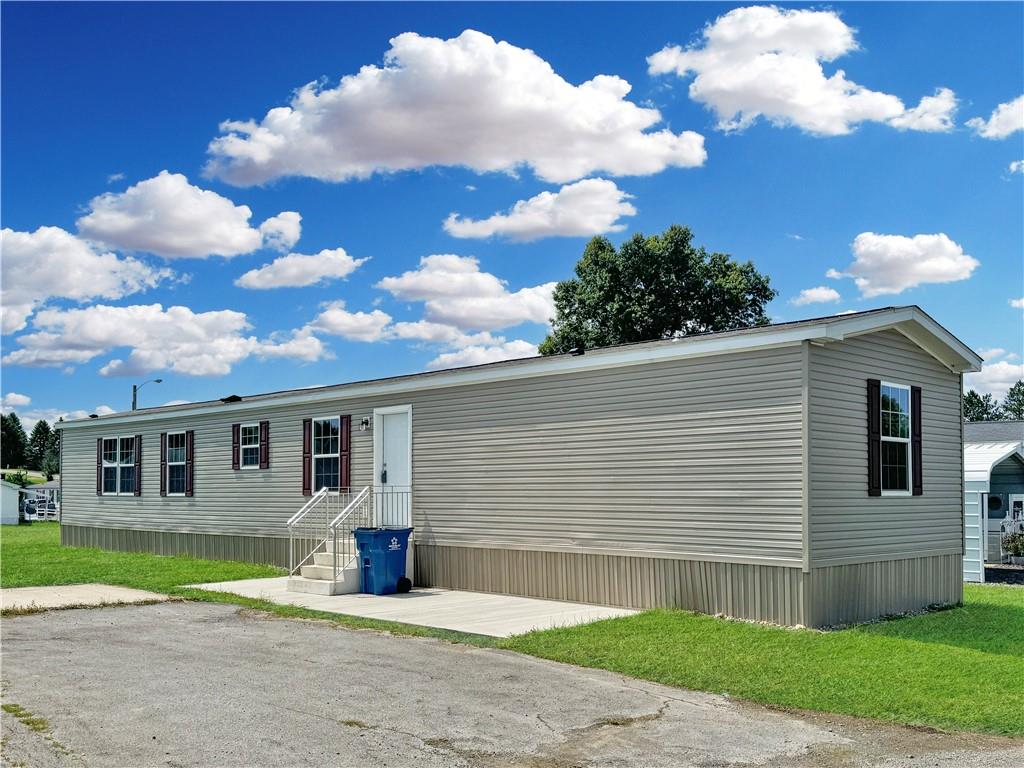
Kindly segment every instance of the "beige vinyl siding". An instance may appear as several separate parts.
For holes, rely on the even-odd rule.
[[[897,331],[882,331],[823,346],[810,346],[810,553],[813,566],[942,554],[962,554],[963,509],[960,377]],[[922,388],[923,496],[870,496],[867,492],[867,427],[866,380],[872,378]]]
[[[858,563],[813,569],[806,579],[807,623],[815,627],[835,626],[873,620],[881,616],[892,616],[934,607],[960,604],[963,594],[963,568],[961,554],[942,555]]]
[[[359,421],[377,407],[412,403],[414,523],[418,543],[598,552],[609,551],[701,560],[733,560],[794,565],[801,564],[802,442],[802,374],[800,345],[773,349],[500,382],[424,390],[391,396],[274,407],[233,415],[228,405],[222,413],[190,417],[186,411],[138,426],[104,429],[101,424],[65,431],[64,522],[75,525],[260,536],[285,535],[285,521],[306,501],[301,495],[301,419],[349,413],[353,420],[352,475],[356,487],[372,482],[372,431],[358,432]],[[140,498],[95,496],[95,439],[105,434],[143,434],[143,494]],[[159,497],[159,432],[195,429],[195,497]],[[231,423],[270,420],[270,470],[231,469]]]

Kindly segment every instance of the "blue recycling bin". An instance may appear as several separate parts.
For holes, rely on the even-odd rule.
[[[397,593],[398,581],[405,576],[408,541],[413,528],[356,528],[353,532],[359,554],[362,593],[381,595]]]

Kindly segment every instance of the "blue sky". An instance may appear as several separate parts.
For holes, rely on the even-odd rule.
[[[588,237],[602,232],[614,241],[680,224],[691,226],[700,245],[755,262],[780,292],[769,313],[780,320],[916,302],[990,361],[970,383],[998,394],[1020,375],[1024,286],[1024,171],[1024,105],[1024,4],[871,4],[778,7],[719,4],[4,4],[2,26],[3,389],[5,406],[31,418],[129,406],[131,383],[162,376],[141,393],[143,405],[340,382],[522,355],[543,338],[550,283],[569,277]],[[295,90],[316,81],[304,103],[291,104]],[[292,104],[287,120],[267,112]],[[225,120],[256,123],[224,129]]]

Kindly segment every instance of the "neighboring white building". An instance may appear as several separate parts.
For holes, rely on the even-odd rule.
[[[0,480],[0,524],[9,525],[17,525],[19,521],[19,486],[15,485],[4,480]]]
[[[1024,529],[1024,441],[1019,439],[994,442],[964,442],[964,491],[965,495],[964,554],[964,581],[981,582],[985,581],[984,563],[998,563],[1004,560],[1000,545],[1002,535],[1013,530]],[[974,425],[965,425],[965,439],[987,436],[967,428]]]

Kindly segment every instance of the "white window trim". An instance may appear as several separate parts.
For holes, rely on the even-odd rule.
[[[318,416],[312,417],[310,430],[311,450],[311,458],[310,475],[312,490],[313,494],[317,492],[316,481],[316,462],[318,458],[335,458],[338,462],[338,481],[341,482],[341,467],[340,463],[341,449],[341,419],[339,415],[331,416]],[[338,421],[338,449],[336,453],[328,453],[326,454],[316,453],[316,442],[315,429],[317,421]],[[340,489],[332,491],[330,489],[327,493],[336,495],[340,493]]]
[[[258,470],[260,467],[260,451],[261,443],[259,422],[253,423],[239,424],[239,466],[241,470]],[[255,445],[246,446],[243,437],[245,428],[256,428],[256,441]],[[245,447],[254,447],[258,450],[256,454],[257,459],[255,464],[245,464]]]
[[[166,445],[167,459],[165,462],[165,483],[167,491],[166,496],[171,497],[185,497],[186,493],[184,489],[180,492],[170,492],[170,466],[181,466],[186,467],[185,471],[187,476],[187,465],[188,458],[187,453],[188,449],[187,430],[178,430],[173,432],[168,432],[166,437],[167,441]],[[170,444],[170,439],[172,435],[182,435],[184,438],[184,459],[180,462],[172,462],[169,460]],[[187,477],[185,479],[185,488],[187,488]]]
[[[101,438],[104,443],[108,440],[112,440],[116,441],[116,453],[117,461],[112,463],[107,461],[105,457],[105,452],[101,447],[101,465],[104,470],[108,467],[112,467],[116,468],[115,482],[115,492],[107,492],[105,489],[105,472],[101,474],[102,491],[101,496],[135,496],[134,490],[127,492],[120,492],[121,482],[121,467],[136,467],[136,461],[126,465],[121,463],[121,448],[120,444],[122,439],[131,439],[136,443],[133,452],[133,456],[137,456],[136,452],[140,449],[136,439],[136,435],[108,435]]]
[[[888,387],[908,391],[908,438],[901,438],[882,435],[881,420],[882,409],[880,396],[879,401],[879,412],[880,426],[879,433],[881,442],[894,442],[904,444],[907,457],[907,488],[903,490],[893,489],[889,490],[881,489],[881,494],[882,496],[905,497],[912,496],[913,482],[913,452],[911,445],[913,435],[912,390],[911,386],[887,381],[880,381],[880,387]],[[879,457],[879,472],[882,473],[882,459],[880,450]],[[878,484],[881,488],[881,476]]]

